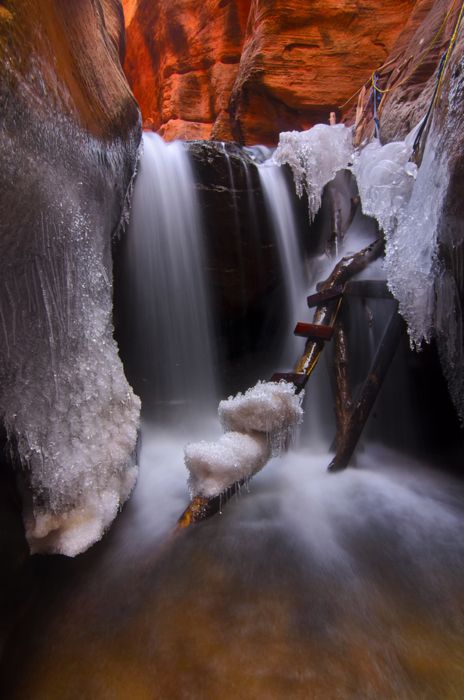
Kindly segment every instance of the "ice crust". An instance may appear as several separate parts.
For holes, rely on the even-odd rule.
[[[80,129],[75,123],[57,113],[42,120],[30,117],[28,97],[21,95],[35,76],[19,85],[14,102],[14,111],[6,113],[1,137],[3,157],[0,178],[0,258],[3,262],[0,283],[0,413],[15,454],[20,461],[26,535],[32,552],[51,552],[73,556],[83,551],[101,537],[132,490],[137,474],[134,455],[139,423],[140,402],[127,383],[113,335],[111,237],[117,229],[137,147],[117,140],[100,141]],[[29,128],[16,130],[17,113]],[[41,65],[37,65],[36,75],[40,77]]]
[[[409,161],[412,154],[412,145],[404,141],[394,142],[381,146],[378,140],[374,140],[358,152],[355,156],[352,170],[356,177],[364,214],[376,218],[381,228],[387,233],[392,233],[396,228],[403,211],[409,201],[417,173],[417,166]]]
[[[326,184],[333,179],[338,171],[347,167],[351,161],[353,151],[351,130],[342,124],[332,125],[319,124],[308,130],[301,132],[296,131],[280,133],[278,146],[274,154],[274,161],[280,165],[287,163],[292,169],[297,194],[301,197],[305,191],[308,199],[309,220],[313,220],[321,205],[322,192]]]
[[[294,385],[283,382],[259,382],[243,394],[241,393],[220,402],[218,412],[225,434],[216,442],[201,442],[188,444],[185,449],[185,464],[190,473],[189,485],[192,495],[200,495],[210,497],[221,494],[238,481],[247,480],[262,469],[271,456],[279,454],[287,445],[296,426],[302,421],[303,413],[302,403],[303,392],[296,396]]]

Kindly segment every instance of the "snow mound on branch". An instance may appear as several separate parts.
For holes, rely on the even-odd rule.
[[[212,497],[224,492],[236,482],[249,479],[264,467],[271,455],[270,448],[266,436],[258,433],[252,435],[235,432],[226,432],[217,442],[205,442],[191,443],[185,447],[185,463],[190,473],[189,486],[192,495],[201,495],[207,497]]]
[[[218,412],[225,434],[216,442],[205,442],[191,443],[185,447],[185,464],[190,473],[189,486],[192,495],[200,495],[208,497],[216,496],[230,488],[235,482],[248,479],[261,470],[272,455],[280,454],[289,442],[295,427],[301,422],[303,415],[302,403],[303,393],[296,395],[294,385],[282,382],[259,382],[252,388],[220,402]]]
[[[280,453],[290,437],[293,430],[302,420],[303,416],[302,402],[303,394],[296,395],[294,384],[283,382],[258,382],[254,387],[247,390],[244,394],[240,393],[220,402],[218,412],[224,431],[236,431],[243,432],[258,431],[268,435],[273,449],[273,453]]]

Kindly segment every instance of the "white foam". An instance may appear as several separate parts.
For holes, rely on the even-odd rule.
[[[258,433],[250,434],[235,432],[227,432],[215,442],[207,442],[203,441],[189,444],[185,447],[185,463],[190,473],[189,485],[192,495],[200,495],[208,497],[213,497],[224,492],[236,482],[249,479],[262,469],[271,456],[271,451],[266,436]]]

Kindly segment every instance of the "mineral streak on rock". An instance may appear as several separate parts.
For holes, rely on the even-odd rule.
[[[435,86],[438,65],[452,35],[461,4],[450,0],[418,0],[408,20],[393,46],[382,68],[378,72],[378,84],[380,88],[387,91],[382,97],[379,112],[382,140],[389,141],[403,139],[425,114]],[[360,142],[373,133],[372,114],[368,103],[371,98],[368,90],[361,106],[364,112],[364,117],[358,125],[357,141]],[[353,102],[346,106],[346,115],[353,114]],[[460,52],[458,47],[454,51],[455,56],[462,52],[462,45]]]
[[[111,237],[119,228],[135,166],[140,135],[140,117],[118,60],[123,53],[123,26],[121,5],[115,0],[35,3],[31,0],[18,0],[0,15],[0,142],[0,258],[2,265],[0,288],[0,414],[23,466],[25,527],[31,550],[76,555],[100,538],[129,494],[137,475],[133,459],[138,423],[139,402],[126,381],[113,337]]]

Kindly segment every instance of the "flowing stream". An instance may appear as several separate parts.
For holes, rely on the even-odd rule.
[[[132,308],[134,355],[146,410],[142,434],[139,481],[132,497],[105,540],[75,560],[61,558],[36,565],[38,593],[11,642],[3,670],[5,698],[114,698],[144,700],[208,700],[239,698],[245,700],[378,700],[464,697],[463,547],[463,487],[457,480],[381,444],[366,443],[357,458],[357,466],[335,476],[325,472],[330,457],[315,433],[334,433],[328,380],[315,378],[320,390],[307,408],[309,424],[298,448],[273,461],[252,481],[251,491],[231,501],[221,514],[181,535],[172,533],[175,523],[188,501],[182,446],[190,440],[214,437],[221,431],[208,402],[219,393],[214,372],[214,325],[210,317],[207,251],[203,249],[201,219],[192,171],[184,144],[164,144],[157,135],[144,135],[144,152],[134,198],[127,257],[127,302]],[[278,166],[259,165],[259,174],[287,288],[289,329],[296,320],[312,320],[303,300],[316,280],[334,266],[323,255],[312,261],[313,275],[308,280],[290,192]],[[351,322],[364,326],[358,362],[368,367],[372,344],[381,330],[383,310],[380,301],[369,310],[359,304]],[[369,221],[357,215],[338,254],[357,249],[373,238]],[[291,340],[280,361],[288,368],[304,340]],[[402,381],[397,362],[390,382]],[[373,309],[376,320],[365,324]]]

